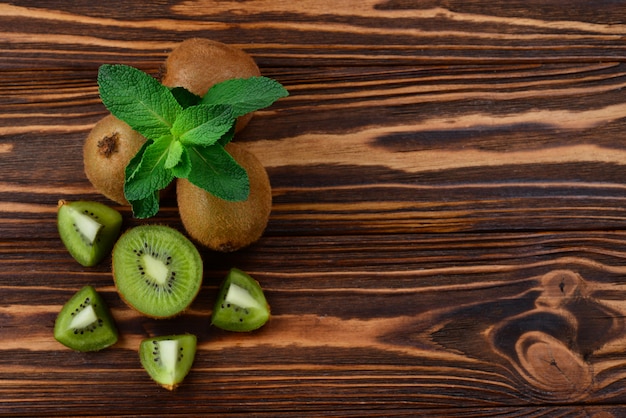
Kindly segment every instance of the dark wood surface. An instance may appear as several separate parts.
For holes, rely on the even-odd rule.
[[[397,416],[626,417],[626,38],[626,3],[619,1],[410,1],[406,0],[300,1],[81,1],[2,1],[0,12],[0,416],[133,415],[359,416]],[[248,146],[267,167],[273,187],[273,212],[264,237],[255,246],[226,256],[202,250],[206,266],[203,290],[186,316],[164,321],[149,320],[126,307],[114,290],[108,259],[96,268],[83,268],[73,261],[58,238],[55,221],[57,199],[88,199],[113,204],[95,192],[82,172],[82,143],[92,125],[107,113],[97,95],[96,72],[102,63],[127,63],[156,76],[169,50],[183,39],[199,35],[240,46],[254,57],[264,74],[283,83],[292,95],[258,114],[236,140]],[[97,287],[111,307],[123,337],[112,349],[83,355],[66,349],[52,338],[53,320],[68,296],[87,283]],[[263,330],[241,336],[209,327],[210,309],[219,282],[231,266],[246,270],[263,284],[274,316]],[[158,387],[141,369],[136,350],[142,337],[172,332],[193,332],[200,338],[196,362],[184,385],[172,394]],[[154,221],[181,228],[174,200],[170,194]],[[123,212],[126,228],[144,222],[133,219],[128,208],[114,206]]]

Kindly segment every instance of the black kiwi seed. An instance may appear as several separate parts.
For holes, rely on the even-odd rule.
[[[91,243],[75,223],[72,224],[72,225],[75,231],[81,238],[85,245],[92,247],[97,243],[101,242],[100,234],[96,237],[96,241],[92,242]],[[86,215],[97,221],[99,218],[97,215],[90,211],[86,209],[84,209],[82,213]],[[101,229],[103,229],[107,225],[102,224]]]
[[[84,335],[85,332],[89,332],[93,333],[97,328],[102,327],[104,323],[103,319],[99,318],[94,322],[88,326],[83,328],[75,328],[73,331],[74,334],[79,335],[77,334]],[[71,316],[74,316],[91,304],[89,303],[91,299],[87,298],[84,302],[79,305],[80,308],[76,308],[72,313],[71,311]],[[97,304],[92,304],[93,308],[96,309]]]
[[[155,290],[164,291],[171,294],[173,290],[173,282],[175,279],[176,271],[170,272],[168,281],[164,284],[160,284],[148,278],[143,279],[145,283]],[[162,262],[167,266],[171,265],[172,257],[169,255],[161,256],[158,251],[154,251],[148,243],[144,243],[145,252]],[[141,263],[141,259],[137,258],[137,268],[141,276],[146,277],[146,272],[144,267]],[[139,256],[143,255],[144,253],[143,249],[133,249],[132,251]]]

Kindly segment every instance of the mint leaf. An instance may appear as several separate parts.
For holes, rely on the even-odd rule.
[[[165,169],[171,169],[177,165],[180,161],[184,148],[180,141],[176,140],[171,141],[164,166]]]
[[[174,87],[170,89],[174,97],[181,106],[185,108],[199,104],[201,100],[201,97],[191,92],[183,87]]]
[[[228,143],[234,138],[235,130],[236,125],[234,123],[230,130],[221,137],[217,142],[218,145],[224,146]]]
[[[148,218],[154,216],[158,212],[159,206],[159,196],[156,190],[154,193],[142,199],[136,200],[129,200],[127,197],[132,208],[133,214],[136,218]],[[146,149],[151,145],[152,141],[147,141],[135,155],[126,167],[125,172],[125,178],[127,179],[132,176],[138,169]]]
[[[252,77],[244,79],[240,78],[230,79],[212,86],[200,102],[203,104],[225,104],[233,106],[233,114],[235,118],[259,109],[266,108],[280,98],[288,96],[287,90],[278,82],[272,79],[265,77]]]
[[[249,194],[249,179],[247,173],[227,152],[221,145],[215,144],[209,147],[197,146],[188,147],[189,155],[191,163],[191,170],[187,177],[190,182],[214,195],[219,198],[230,201],[243,201],[247,199]]]
[[[139,200],[133,200],[129,201],[132,207],[133,215],[137,218],[149,218],[157,214],[159,209],[159,192],[155,191],[144,198]]]
[[[171,136],[164,136],[150,144],[143,151],[139,164],[131,160],[131,164],[136,165],[135,169],[128,173],[125,182],[124,190],[125,196],[129,201],[136,201],[148,197],[154,192],[164,188],[174,179],[171,171],[165,168],[170,146],[172,140]]]
[[[139,168],[142,159],[144,154],[147,147],[151,145],[153,141],[147,140],[129,162],[125,168],[125,185],[128,181],[130,177],[131,178]],[[128,201],[128,196],[125,196],[127,199]]]
[[[182,111],[182,107],[176,100],[168,88],[164,86],[151,76],[135,68],[124,65],[112,65],[106,64],[99,67],[98,78],[99,92],[103,103],[112,114],[125,122],[135,130],[150,139],[155,139],[168,134],[178,114]]]
[[[182,149],[182,153],[180,157],[180,161],[171,169],[173,175],[177,178],[187,178],[191,170],[191,162],[187,148],[183,147]]]
[[[232,115],[232,107],[227,105],[196,105],[183,110],[176,120],[171,130],[172,134],[180,140],[184,145],[200,145],[207,146],[211,145],[220,139],[235,124],[235,119]]]

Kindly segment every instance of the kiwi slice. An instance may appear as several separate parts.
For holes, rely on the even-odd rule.
[[[62,241],[72,256],[83,266],[94,266],[110,253],[119,235],[122,222],[122,216],[118,211],[98,202],[80,201],[68,202],[61,199],[58,204],[57,222],[59,234]]]
[[[270,308],[267,302],[262,289],[257,281],[247,274],[239,269],[234,268],[229,271],[227,276],[221,285],[212,315],[212,324],[224,330],[243,332],[251,331],[259,328],[265,324],[269,319],[270,315]]]
[[[140,344],[139,353],[141,364],[154,381],[169,390],[175,389],[184,379],[190,370],[194,360],[196,349],[197,339],[195,335],[189,334],[182,334],[143,339]]]
[[[54,336],[56,340],[69,348],[79,351],[97,351],[115,344],[118,339],[118,332],[109,310],[104,301],[92,286],[85,286],[72,296],[68,302],[64,305],[57,317],[54,328]]]
[[[128,230],[120,237],[113,250],[113,274],[116,287],[121,297],[128,305],[147,316],[157,318],[165,318],[174,316],[185,310],[195,298],[201,286],[203,274],[203,265],[201,257],[193,243],[178,231],[170,227],[161,225],[141,225]]]

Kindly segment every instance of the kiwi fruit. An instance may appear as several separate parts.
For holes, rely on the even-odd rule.
[[[248,151],[240,144],[229,143],[224,147],[230,154],[247,172],[250,183],[250,193],[247,200],[238,202],[227,201],[217,197],[184,179],[178,179],[176,184],[179,212],[183,225],[190,237],[205,246],[215,251],[230,252],[246,247],[258,240],[262,235],[268,222],[272,204],[272,193],[268,175],[262,164],[255,155]]]
[[[130,306],[146,316],[157,318],[166,318],[180,314],[192,303],[200,289],[203,276],[203,262],[197,249],[191,241],[178,231],[170,227],[162,225],[140,225],[126,231],[119,239],[113,248],[112,267],[115,285],[122,299]]]
[[[262,289],[258,282],[246,273],[238,269],[234,268],[229,271],[227,276],[220,286],[216,302],[214,306],[211,320],[212,324],[222,329],[230,331],[245,332],[256,330],[265,324],[270,319],[270,308],[267,302]]]
[[[82,265],[87,267],[96,265],[110,253],[120,233],[122,222],[122,215],[116,210],[98,202],[80,201],[68,202],[61,199],[58,203],[57,220],[58,232],[63,243],[74,259]]]
[[[194,360],[196,350],[197,336],[190,334],[181,334],[149,338],[142,340],[139,348],[139,355],[141,364],[153,380],[168,390],[172,390],[179,386],[187,375],[190,370]]]
[[[102,298],[92,286],[85,286],[72,296],[63,307],[56,319],[54,329],[54,338],[67,347],[79,351],[99,351],[116,343],[118,339],[118,331],[108,308]]]
[[[215,84],[234,78],[248,78],[262,75],[253,58],[242,49],[216,41],[203,38],[190,38],[180,43],[171,51],[166,60],[161,81],[167,87],[183,87],[189,91],[201,97]],[[234,130],[238,132],[245,127],[252,117],[252,113],[238,117]]]
[[[146,138],[134,130],[128,124],[110,114],[99,121],[92,129],[84,143],[83,148],[84,172],[91,183],[99,192],[116,203],[127,206],[128,202],[124,195],[125,168],[146,141]]]

